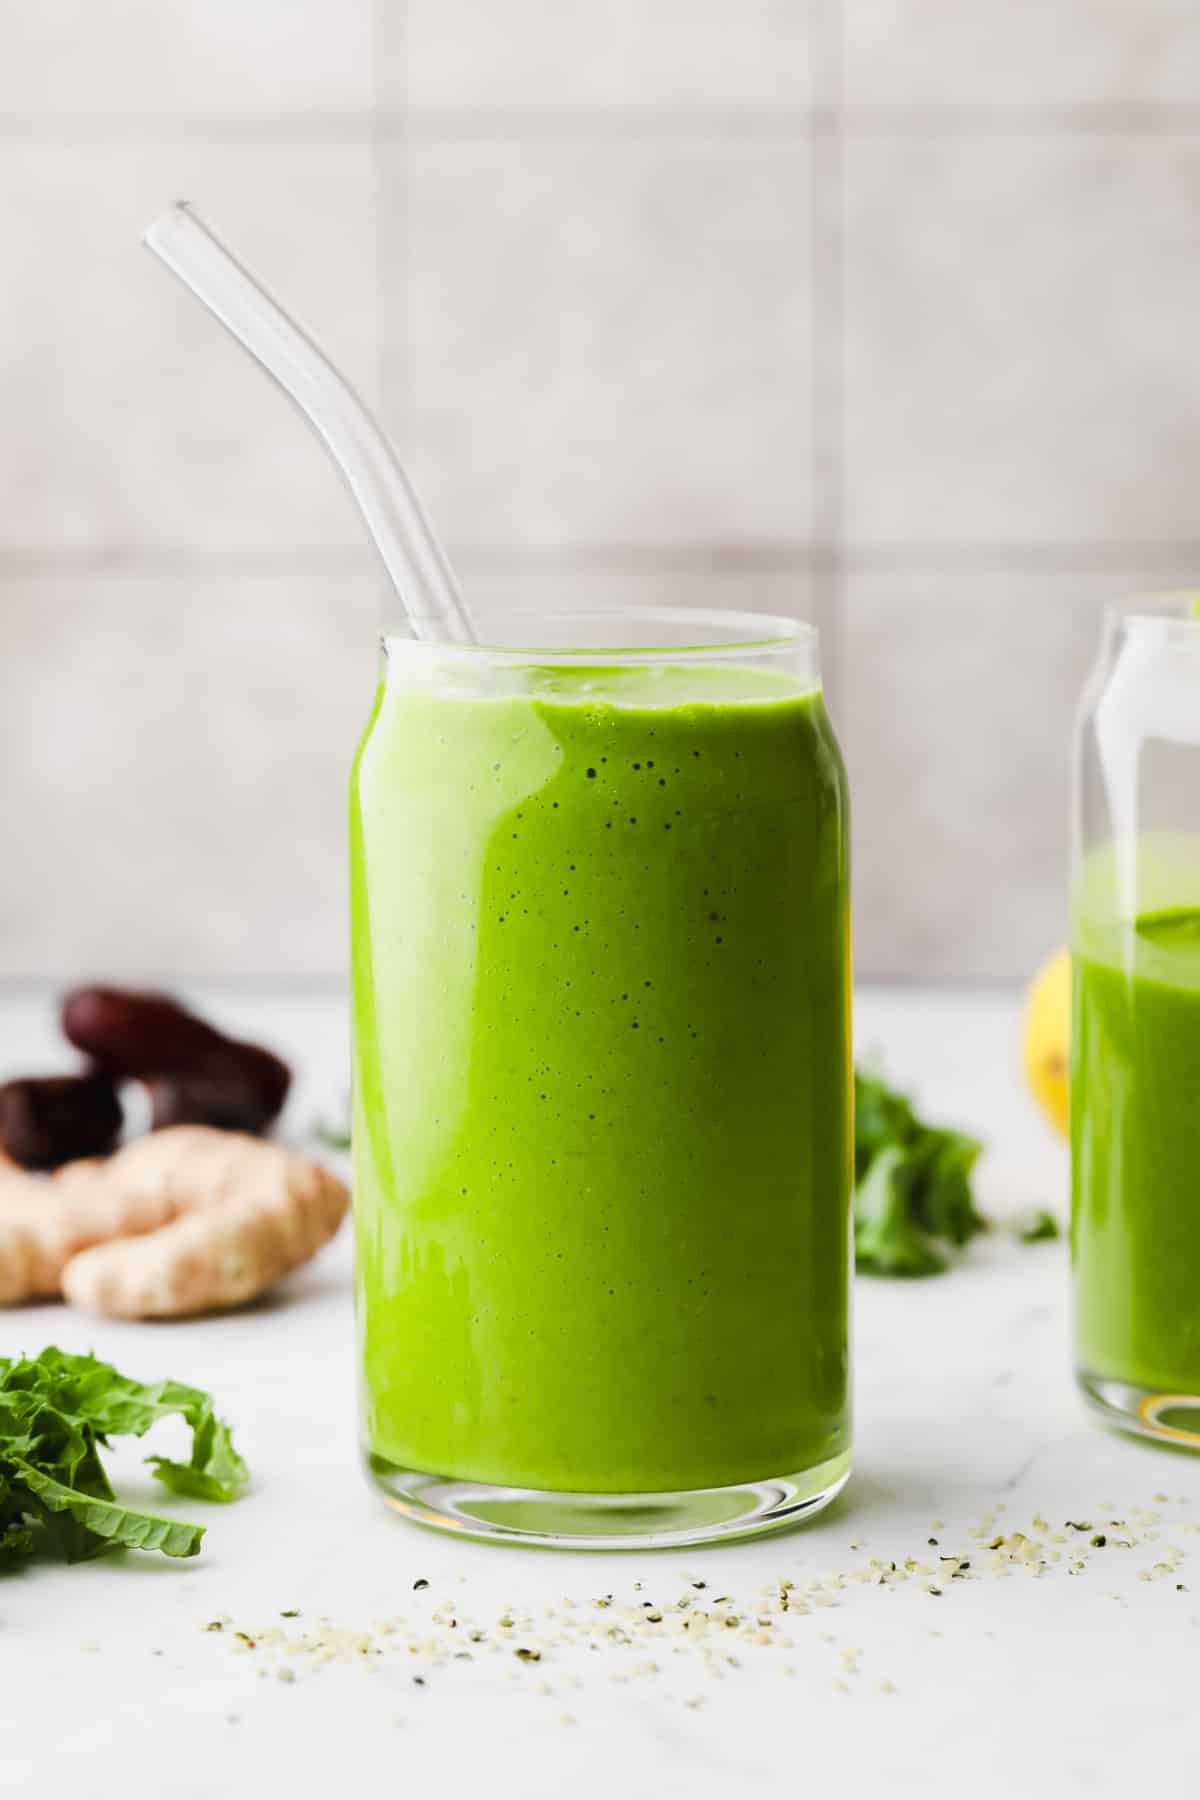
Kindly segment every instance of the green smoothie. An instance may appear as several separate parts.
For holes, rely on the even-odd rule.
[[[1071,1091],[1073,1172],[1073,1242],[1076,1352],[1083,1374],[1167,1394],[1200,1395],[1200,908],[1172,908],[1139,914],[1134,929],[1076,944]]]
[[[422,674],[419,649],[396,646],[357,760],[351,789],[355,1066],[354,1177],[363,1428],[368,1453],[390,1465],[509,1486],[611,1494],[711,1487],[834,1464],[848,1452],[848,1298],[852,1151],[846,808],[843,767],[820,695],[779,671],[719,665],[508,669],[490,692],[475,681]]]

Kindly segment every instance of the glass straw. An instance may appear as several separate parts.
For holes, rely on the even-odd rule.
[[[145,231],[144,242],[266,369],[311,422],[345,477],[381,555],[415,638],[437,642],[474,643],[476,634],[446,556],[436,538],[394,449],[353,389],[313,341],[185,202],[174,205]]]

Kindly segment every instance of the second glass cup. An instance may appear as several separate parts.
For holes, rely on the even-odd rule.
[[[1200,816],[1200,625],[1195,594],[1153,597],[1109,613],[1101,657],[1082,706],[1077,746],[1073,886],[1074,1005],[1071,1074],[1074,1306],[1077,1378],[1090,1402],[1110,1423],[1200,1450]]]
[[[351,801],[355,1065],[354,1168],[363,1442],[369,1470],[397,1509],[424,1522],[484,1537],[592,1546],[688,1543],[774,1528],[825,1505],[846,1481],[850,1459],[848,1336],[852,1151],[847,805],[844,769],[821,696],[814,631],[785,619],[672,611],[506,619],[487,648],[387,639],[376,706],[356,761]]]

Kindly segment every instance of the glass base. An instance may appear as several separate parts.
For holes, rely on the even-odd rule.
[[[605,1494],[540,1491],[451,1478],[397,1467],[379,1456],[366,1455],[368,1475],[394,1510],[420,1524],[480,1540],[577,1549],[644,1549],[691,1546],[749,1538],[792,1526],[826,1508],[850,1478],[851,1458],[848,1452],[806,1471],[718,1488],[632,1494]]]
[[[1200,1452],[1200,1396],[1151,1388],[1094,1375],[1085,1370],[1079,1370],[1076,1375],[1079,1386],[1090,1408],[1108,1424],[1153,1440]]]

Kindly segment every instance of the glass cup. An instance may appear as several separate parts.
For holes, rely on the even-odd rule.
[[[1077,744],[1072,896],[1074,989],[1071,1063],[1072,1245],[1076,1371],[1083,1393],[1111,1424],[1200,1449],[1200,619],[1193,594],[1154,598],[1109,613],[1099,662],[1083,701]]]
[[[780,617],[662,610],[503,619],[485,648],[386,639],[376,704],[354,767],[351,822],[354,1025],[354,1186],[363,1451],[371,1478],[405,1516],[475,1537],[597,1547],[685,1544],[773,1529],[820,1509],[842,1488],[850,1468],[848,1330],[852,1163],[847,801],[843,764],[822,702],[813,629]]]

